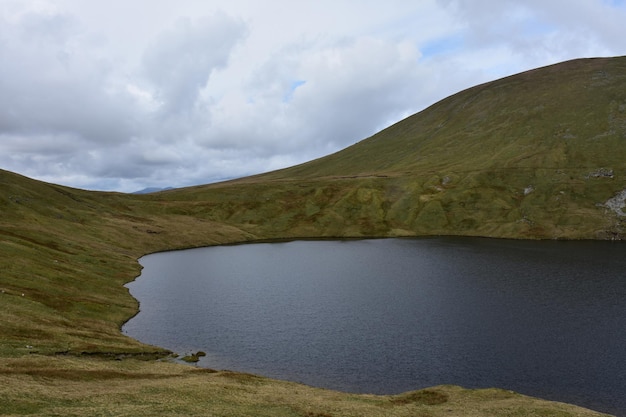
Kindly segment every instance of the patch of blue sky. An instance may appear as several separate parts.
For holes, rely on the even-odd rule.
[[[605,4],[607,4],[610,6],[615,7],[626,8],[626,0],[603,0]]]
[[[447,37],[435,39],[424,44],[419,48],[423,58],[428,58],[442,54],[453,53],[462,49],[464,45],[464,40],[462,34],[457,34]]]
[[[534,19],[529,19],[522,22],[522,27],[525,35],[537,36],[549,34],[557,29],[553,26],[541,21]]]
[[[306,84],[306,80],[296,80],[291,82],[291,84],[289,89],[283,98],[283,102],[286,103],[290,102],[292,100],[296,90],[303,85]]]

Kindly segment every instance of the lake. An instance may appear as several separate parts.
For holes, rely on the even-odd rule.
[[[567,402],[626,417],[626,247],[623,242],[567,241],[528,241],[445,237],[437,238],[328,241],[301,241],[212,247],[147,255],[139,260],[144,267],[141,276],[127,286],[140,303],[140,313],[122,327],[125,334],[146,343],[161,346],[181,354],[205,351],[199,366],[248,372],[347,392],[391,394],[442,384],[453,384],[471,388],[499,387],[546,399]]]

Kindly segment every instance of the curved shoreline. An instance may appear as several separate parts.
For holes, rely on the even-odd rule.
[[[313,238],[308,239],[281,239],[261,240],[248,243],[274,243],[278,242],[281,243],[299,241],[337,241],[337,239],[332,239],[325,238],[321,239]],[[409,240],[438,239],[441,237],[418,237],[416,238],[412,238]],[[485,238],[479,238],[486,241],[491,243],[488,244],[494,244],[494,239],[497,243],[497,239]],[[528,240],[510,239],[505,239],[513,243],[518,242],[523,242]],[[353,238],[351,239],[339,239],[342,240],[371,240],[368,238]],[[551,246],[554,242],[546,240],[545,243]],[[612,247],[617,243],[606,243]],[[448,238],[460,238],[457,236],[451,236]],[[236,245],[242,244],[241,242],[233,244]],[[593,243],[593,241],[589,240],[588,243]],[[207,364],[206,366],[211,366],[211,364]],[[379,236],[377,239],[381,239]],[[215,244],[210,246],[216,246]],[[224,246],[229,246],[227,245],[221,245]],[[476,238],[473,237],[469,239]]]

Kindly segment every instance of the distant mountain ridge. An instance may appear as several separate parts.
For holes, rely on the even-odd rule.
[[[164,187],[162,188],[158,187],[148,187],[134,192],[131,194],[146,194],[163,191],[170,190],[174,188],[172,187]]]

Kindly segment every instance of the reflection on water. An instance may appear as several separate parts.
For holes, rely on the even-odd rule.
[[[305,241],[206,248],[150,255],[142,258],[143,275],[128,287],[141,304],[141,312],[123,327],[124,332],[136,339],[181,353],[202,350],[208,354],[199,364],[210,368],[238,370],[350,392],[394,393],[441,384],[455,384],[467,387],[501,387],[540,397],[573,403],[626,416],[626,290],[624,244],[613,242],[539,242],[460,238],[431,238],[346,241]]]

